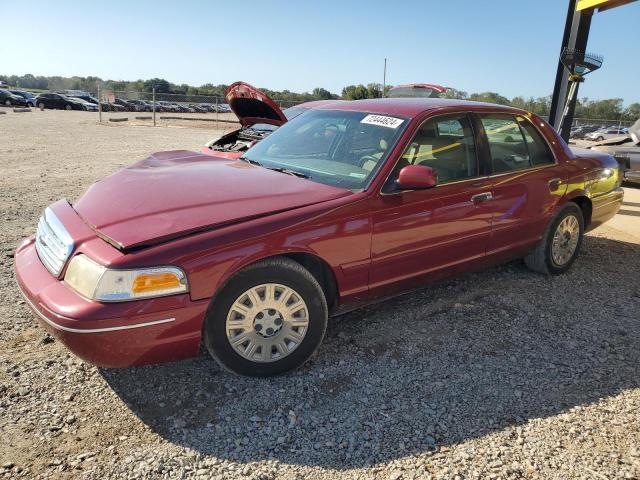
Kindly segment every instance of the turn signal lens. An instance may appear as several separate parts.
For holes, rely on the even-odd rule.
[[[163,272],[162,273],[146,274],[142,274],[136,277],[133,283],[132,290],[134,294],[160,290],[174,289],[180,287],[180,279],[175,273]]]

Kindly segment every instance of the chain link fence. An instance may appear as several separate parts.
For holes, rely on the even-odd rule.
[[[65,92],[72,96],[88,95],[97,100],[99,97],[101,110],[100,115],[102,122],[102,112],[109,112],[108,121],[130,120],[145,121],[153,121],[154,126],[159,122],[164,124],[175,122],[205,122],[236,123],[237,119],[222,95],[209,95],[175,94],[152,92],[130,91],[117,91],[104,90],[93,92]],[[296,105],[301,102],[276,99],[271,99],[283,110]],[[134,115],[114,117],[113,113],[133,113]]]

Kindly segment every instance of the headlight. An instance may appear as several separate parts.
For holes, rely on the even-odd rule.
[[[164,267],[124,270],[110,269],[98,264],[85,255],[79,254],[72,258],[67,269],[64,280],[69,286],[84,296],[90,299],[107,302],[129,301],[138,299],[171,295],[188,291],[188,285],[186,275],[179,267]]]

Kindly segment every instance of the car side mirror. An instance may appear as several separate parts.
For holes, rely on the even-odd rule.
[[[404,167],[400,170],[398,179],[395,185],[400,189],[424,189],[434,187],[437,183],[437,173],[432,167],[417,165],[409,165]]]

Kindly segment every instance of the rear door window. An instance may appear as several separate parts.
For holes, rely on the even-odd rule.
[[[536,166],[555,163],[555,159],[548,145],[541,135],[529,120],[522,116],[516,116],[516,118],[524,136],[532,165]]]
[[[488,142],[490,152],[492,169],[493,173],[502,173],[530,168],[532,165],[526,141],[524,136],[514,116],[506,114],[489,114],[480,117]]]

